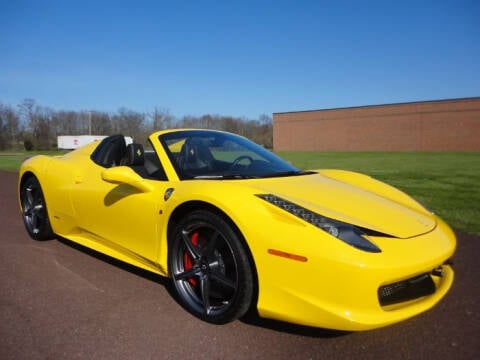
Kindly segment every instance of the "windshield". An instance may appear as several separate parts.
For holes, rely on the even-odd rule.
[[[295,167],[259,145],[242,137],[228,133],[204,130],[186,130],[162,134],[159,138],[178,174],[181,179],[228,179],[255,178],[296,175],[306,174]]]

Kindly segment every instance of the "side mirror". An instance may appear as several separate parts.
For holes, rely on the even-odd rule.
[[[110,168],[104,170],[101,174],[102,179],[107,182],[115,184],[126,184],[131,186],[143,192],[149,192],[153,190],[152,186],[130,168],[126,166],[119,166]]]

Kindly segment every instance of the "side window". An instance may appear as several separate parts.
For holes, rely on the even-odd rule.
[[[94,151],[91,156],[91,160],[100,166],[108,168],[114,166],[120,165],[120,160],[124,157],[126,150],[126,144],[125,139],[123,135],[112,135],[102,140],[102,141],[97,147]]]

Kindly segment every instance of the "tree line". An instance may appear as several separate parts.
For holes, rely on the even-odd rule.
[[[144,113],[121,107],[114,113],[99,111],[85,111],[55,110],[37,103],[34,99],[25,99],[15,106],[0,102],[0,150],[49,150],[57,148],[57,136],[64,135],[103,135],[122,134],[133,137],[136,142],[146,144],[148,135],[153,131],[171,128],[206,128],[227,131],[242,135],[268,148],[272,148],[273,142],[272,118],[264,113],[256,119],[251,119],[209,114],[201,116],[185,116],[178,118],[171,114],[168,109],[156,107],[150,112]]]

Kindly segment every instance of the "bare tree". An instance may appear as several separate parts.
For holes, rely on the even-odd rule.
[[[4,149],[13,147],[18,141],[19,131],[20,133],[19,124],[19,118],[17,114],[13,108],[9,105],[5,105],[0,103],[0,133],[1,131],[0,140],[0,148]]]
[[[177,120],[167,109],[156,107],[152,113],[146,114],[133,111],[126,108],[121,108],[114,114],[96,111],[58,111],[38,105],[34,99],[27,98],[17,105],[17,110],[10,106],[0,104],[0,148],[8,148],[23,140],[28,140],[36,149],[46,149],[51,147],[55,144],[57,135],[80,135],[90,132],[96,135],[108,135],[119,133],[133,137],[136,141],[145,142],[147,135],[152,131],[175,127],[216,129],[236,133],[249,138],[269,148],[273,145],[272,134],[273,130],[271,117],[265,114],[260,115],[258,119],[250,119],[227,116],[207,114],[200,116],[185,116]]]
[[[79,113],[72,111],[57,111],[52,114],[52,125],[56,130],[57,135],[77,135],[81,134],[81,130],[79,126],[80,123],[79,118]]]
[[[174,118],[170,113],[168,109],[155,107],[153,112],[150,116],[152,120],[152,129],[153,131],[171,128],[173,124],[174,120]]]
[[[3,108],[2,108],[0,112],[0,150],[5,150],[7,147],[7,143],[6,134],[7,136],[6,126],[4,123]]]
[[[273,147],[273,121],[271,117],[266,114],[262,114],[259,116],[259,120],[258,139],[255,140],[271,150]]]
[[[136,141],[143,142],[145,141],[147,132],[145,128],[145,114],[140,113],[124,108],[120,108],[117,113],[112,118],[113,128],[113,132],[133,137]]]
[[[53,112],[51,109],[37,105],[35,100],[27,98],[22,101],[18,106],[21,117],[26,124],[33,141],[35,148],[40,149],[49,149],[55,141],[51,126],[51,119]]]
[[[17,105],[19,110],[18,109],[19,115],[21,120],[27,127],[27,130],[31,130],[28,127],[29,127],[33,117],[34,108],[36,107],[36,103],[34,99],[29,98],[25,98],[21,103]]]
[[[93,111],[90,112],[91,128],[91,133],[94,135],[108,135],[112,134],[112,124],[111,119],[108,113],[102,112]]]

